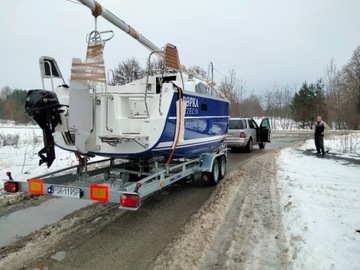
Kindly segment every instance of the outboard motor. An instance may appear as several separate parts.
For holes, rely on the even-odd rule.
[[[26,97],[25,108],[27,115],[31,117],[40,127],[43,130],[44,148],[38,152],[40,158],[39,165],[46,163],[49,168],[53,162],[55,158],[54,139],[52,133],[54,133],[56,127],[61,121],[60,115],[59,115],[62,111],[58,109],[62,106],[59,103],[57,96],[54,92],[45,90],[29,90]]]

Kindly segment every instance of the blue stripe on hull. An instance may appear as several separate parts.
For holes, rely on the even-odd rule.
[[[212,151],[219,147],[223,142],[227,134],[229,122],[229,102],[224,100],[208,98],[203,96],[190,95],[185,92],[184,98],[187,102],[187,107],[185,117],[185,121],[184,144],[176,147],[173,157],[175,158],[195,156]],[[176,107],[177,95],[174,94],[163,132],[158,142],[152,148],[140,153],[112,153],[90,152],[89,155],[95,155],[107,157],[114,157],[130,159],[147,158],[158,156],[169,156],[172,150],[171,146],[174,140],[176,123]],[[197,143],[186,143],[190,140],[197,140]],[[161,147],[164,143],[167,147]]]
[[[219,136],[226,136],[228,130],[229,120],[229,101],[221,100],[200,96],[189,95],[185,92],[184,98],[187,102],[184,127],[185,125],[184,139],[186,143],[187,140],[202,139],[211,140],[211,138]],[[168,116],[162,136],[159,141],[159,143],[170,142],[174,142],[176,122],[176,104],[177,96],[174,95]],[[223,140],[223,139],[217,141],[219,146]],[[199,145],[202,152],[203,147]]]

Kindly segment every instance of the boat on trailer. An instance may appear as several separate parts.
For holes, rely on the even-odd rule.
[[[74,58],[72,62],[70,84],[66,84],[55,60],[50,57],[40,57],[40,64],[43,86],[45,79],[50,79],[53,87],[51,91],[40,89],[28,91],[25,107],[27,114],[36,121],[43,130],[44,147],[39,153],[40,165],[45,162],[49,168],[55,158],[54,146],[86,156],[99,156],[115,158],[151,160],[153,158],[166,160],[168,164],[172,159],[194,157],[214,151],[224,143],[229,125],[229,101],[213,87],[213,83],[188,72],[180,63],[178,51],[174,45],[168,43],[161,49],[156,46],[120,19],[93,0],[80,0],[81,3],[90,8],[95,19],[100,15],[133,37],[150,50],[146,75],[143,78],[124,85],[110,85],[107,81],[103,56],[105,43],[113,37],[113,31],[98,32],[96,28],[87,37],[87,47],[86,60]],[[151,69],[151,60],[154,56],[159,57],[163,63],[160,69]],[[54,89],[53,78],[59,78],[64,82]]]

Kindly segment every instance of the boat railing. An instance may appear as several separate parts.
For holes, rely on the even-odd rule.
[[[159,106],[159,114],[162,115],[161,107],[162,95],[162,79],[164,72],[164,68],[162,67],[159,69],[152,69],[151,66],[151,57],[155,54],[159,54],[164,52],[161,50],[159,51],[152,51],[149,55],[147,62],[146,81],[145,96],[144,98],[147,115],[149,116],[147,100],[148,91],[152,90],[151,89],[151,84],[149,84],[149,77],[151,73],[155,73],[157,71],[161,74],[161,78],[159,78],[160,89]]]
[[[51,83],[52,91],[54,91],[54,78],[57,78],[62,80],[64,86],[66,84],[64,79],[59,68],[55,59],[47,56],[41,56],[39,60],[42,84],[43,89],[45,89],[45,79],[50,79]]]

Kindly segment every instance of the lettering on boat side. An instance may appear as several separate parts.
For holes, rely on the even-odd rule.
[[[186,115],[195,115],[199,114],[199,99],[194,97],[190,97],[184,96],[183,99],[186,103]]]

